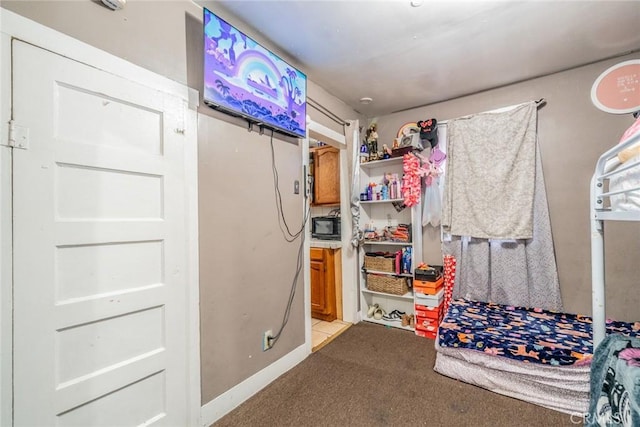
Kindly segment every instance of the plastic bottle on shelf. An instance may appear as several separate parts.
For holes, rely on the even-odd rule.
[[[363,142],[360,148],[360,161],[361,163],[365,163],[369,161],[369,149],[366,143],[364,142]]]

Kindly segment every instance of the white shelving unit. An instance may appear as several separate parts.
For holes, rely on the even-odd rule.
[[[363,229],[369,225],[377,229],[400,224],[411,224],[411,242],[377,241],[366,242],[360,256],[360,267],[364,266],[364,256],[366,252],[395,252],[404,247],[412,247],[412,254],[411,273],[399,274],[361,269],[360,296],[361,318],[366,321],[407,330],[414,331],[409,326],[403,327],[400,321],[377,320],[366,315],[371,305],[377,304],[387,313],[397,310],[410,314],[414,314],[414,296],[412,290],[403,295],[397,295],[374,291],[367,289],[367,273],[373,273],[405,278],[411,282],[413,275],[413,269],[422,259],[422,240],[421,209],[420,205],[405,208],[398,212],[393,202],[402,203],[403,199],[396,199],[360,201],[360,225]],[[370,162],[360,164],[360,192],[366,192],[367,185],[372,182],[381,185],[386,173],[396,174],[402,180],[403,170],[403,162],[402,157]]]

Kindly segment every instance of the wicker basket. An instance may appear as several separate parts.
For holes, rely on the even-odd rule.
[[[397,295],[403,295],[409,292],[407,278],[373,274],[367,274],[366,285],[367,289],[373,291],[387,293]]]
[[[364,260],[364,268],[367,270],[371,270],[383,272],[388,272],[395,273],[395,255],[393,258],[389,257],[379,256],[373,256],[365,255]]]

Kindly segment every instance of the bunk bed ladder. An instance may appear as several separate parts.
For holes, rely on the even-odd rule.
[[[640,143],[640,132],[635,134],[611,148],[599,157],[597,162],[595,172],[591,180],[590,191],[591,256],[592,274],[592,316],[593,338],[593,352],[606,336],[605,283],[604,220],[640,221],[638,212],[613,211],[610,206],[610,196],[638,190],[638,188],[626,189],[619,191],[604,191],[605,182],[612,176],[638,166],[638,162],[633,162],[621,167],[617,155],[625,149]]]
[[[591,183],[591,217],[590,221],[591,227],[591,257],[592,279],[592,316],[593,338],[593,352],[599,344],[605,337],[606,330],[605,307],[605,279],[604,256],[604,226],[603,221],[597,218],[597,212],[598,206],[602,205],[602,199],[600,196],[603,190],[603,185],[602,181],[597,179],[597,174],[593,176]]]

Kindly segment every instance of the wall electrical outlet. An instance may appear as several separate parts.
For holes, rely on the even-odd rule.
[[[272,330],[269,330],[264,332],[263,337],[263,342],[262,347],[263,351],[266,351],[272,348],[273,343],[272,342]]]

